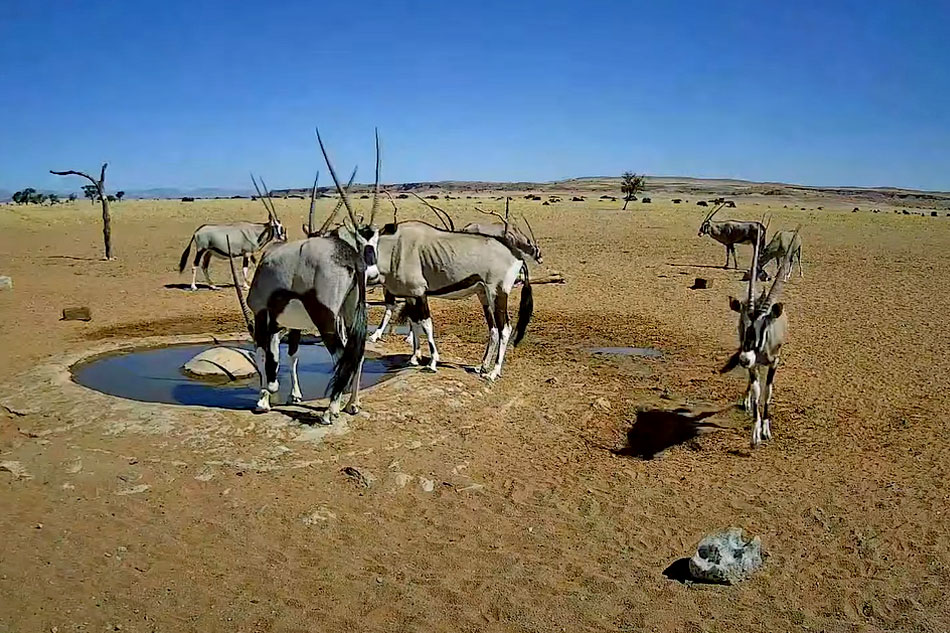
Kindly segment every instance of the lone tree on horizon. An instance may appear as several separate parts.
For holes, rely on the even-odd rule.
[[[61,171],[50,170],[51,174],[64,176],[69,175],[75,175],[83,177],[90,181],[94,185],[96,194],[102,205],[103,233],[105,253],[105,260],[111,260],[115,259],[113,253],[111,235],[111,216],[109,206],[109,197],[105,193],[105,174],[108,163],[103,163],[98,181],[91,176],[83,172],[73,170]]]
[[[626,210],[628,203],[640,192],[644,189],[645,183],[645,176],[636,174],[632,172],[626,171],[622,175],[621,191],[624,195],[625,202],[622,210]]]

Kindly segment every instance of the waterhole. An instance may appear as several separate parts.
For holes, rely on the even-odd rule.
[[[73,380],[86,387],[107,394],[137,401],[231,409],[252,409],[259,395],[259,379],[256,375],[250,378],[221,384],[187,376],[181,369],[186,362],[201,352],[217,346],[211,343],[173,345],[155,348],[138,349],[103,355],[82,361],[71,368]],[[298,354],[298,375],[304,400],[322,398],[332,373],[332,359],[324,346],[314,343],[301,345]],[[364,388],[382,381],[394,373],[397,368],[395,361],[367,356],[363,365],[361,384]],[[274,397],[273,402],[285,402],[291,388],[290,367],[286,346],[282,346],[279,372],[280,392]],[[230,343],[230,347],[250,350],[250,347]]]

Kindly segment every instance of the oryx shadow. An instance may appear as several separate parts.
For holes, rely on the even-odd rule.
[[[188,283],[168,283],[163,286],[165,289],[180,290],[191,292],[191,285]],[[234,288],[234,283],[218,283],[220,284],[215,284],[217,289],[219,290],[227,288]],[[207,283],[201,282],[196,284],[198,290],[211,290],[210,286]]]
[[[694,411],[684,407],[669,410],[654,408],[637,411],[635,424],[627,431],[626,446],[611,451],[616,455],[631,456],[646,460],[652,459],[670,447],[684,443],[704,433],[719,429],[729,429],[730,427],[702,421],[707,418],[728,411],[733,407],[708,411]]]
[[[730,267],[726,268],[720,265],[703,264],[681,263],[667,263],[668,266],[673,267],[700,268],[706,269],[729,270],[743,270]]]

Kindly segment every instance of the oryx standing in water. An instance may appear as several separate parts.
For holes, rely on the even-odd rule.
[[[318,330],[325,346],[334,359],[334,372],[329,384],[330,404],[321,419],[321,424],[330,424],[339,413],[342,394],[349,385],[352,394],[345,410],[354,414],[359,408],[359,384],[365,345],[367,316],[366,299],[366,279],[377,277],[376,254],[378,232],[372,225],[378,203],[379,163],[378,134],[376,143],[377,157],[376,190],[370,223],[366,225],[360,223],[349,204],[317,131],[317,138],[335,185],[343,200],[352,223],[348,241],[336,235],[315,237],[270,248],[262,257],[245,302],[241,288],[236,284],[237,294],[249,329],[254,339],[261,382],[260,398],[256,406],[257,412],[270,410],[270,396],[278,391],[279,342],[284,329],[289,330],[288,344],[291,361],[292,390],[287,403],[296,403],[302,400],[297,373],[297,354],[302,330]],[[232,259],[232,275],[237,278]]]
[[[196,230],[181,256],[178,272],[184,272],[192,245],[197,249],[193,263],[193,274],[190,290],[197,290],[196,279],[199,261],[206,281],[211,290],[217,290],[209,275],[209,266],[212,256],[220,258],[243,257],[243,276],[245,290],[249,285],[248,271],[250,260],[255,259],[255,255],[272,241],[282,242],[287,240],[286,232],[279,220],[268,193],[266,197],[262,195],[254,180],[258,195],[268,212],[268,221],[264,223],[243,222],[219,225],[203,225]],[[229,257],[227,245],[230,241],[231,253]]]
[[[727,203],[723,202],[706,215],[698,233],[699,236],[709,235],[714,239],[724,245],[726,249],[726,262],[723,268],[729,269],[729,259],[731,254],[735,268],[738,268],[735,246],[737,244],[758,244],[760,249],[764,246],[765,228],[761,222],[751,221],[735,221],[731,220],[713,223],[712,219]]]
[[[405,313],[413,333],[413,351],[409,364],[419,364],[421,333],[426,333],[430,355],[429,369],[435,371],[439,359],[428,302],[429,297],[460,299],[476,294],[481,302],[489,331],[489,338],[479,372],[491,381],[500,376],[509,341],[515,346],[522,340],[533,311],[533,298],[527,265],[513,249],[501,239],[477,234],[446,231],[423,222],[410,221],[384,227],[380,234],[377,250],[380,281],[391,297],[406,299]],[[513,336],[508,314],[508,297],[520,273],[524,276],[518,319]]]
[[[759,264],[759,270],[764,270],[767,264],[772,261],[776,261],[776,275],[782,263],[786,257],[790,257],[790,264],[785,273],[784,282],[789,280],[792,270],[792,265],[797,260],[800,276],[803,277],[802,258],[802,242],[799,233],[800,227],[795,230],[777,231],[763,250]]]
[[[771,439],[770,418],[770,405],[773,394],[773,381],[780,357],[781,348],[787,336],[788,319],[784,304],[778,300],[784,287],[784,279],[791,267],[791,255],[787,254],[783,260],[771,288],[757,296],[755,287],[757,275],[751,273],[757,269],[759,246],[757,241],[754,246],[753,263],[750,273],[747,299],[742,302],[733,297],[729,297],[730,308],[739,314],[738,332],[739,338],[739,348],[720,371],[724,373],[739,365],[748,370],[749,382],[745,400],[745,409],[753,415],[752,448],[758,446],[763,439]],[[767,369],[765,383],[764,406],[761,399],[760,374],[762,369]]]

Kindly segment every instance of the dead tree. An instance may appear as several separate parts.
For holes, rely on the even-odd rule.
[[[110,260],[114,259],[112,247],[111,230],[111,217],[108,197],[105,193],[105,174],[108,163],[102,165],[100,176],[98,180],[83,172],[71,170],[65,171],[58,171],[50,170],[51,174],[64,176],[69,175],[75,175],[83,177],[90,181],[96,188],[97,194],[102,206],[103,233],[105,253],[105,259]]]

